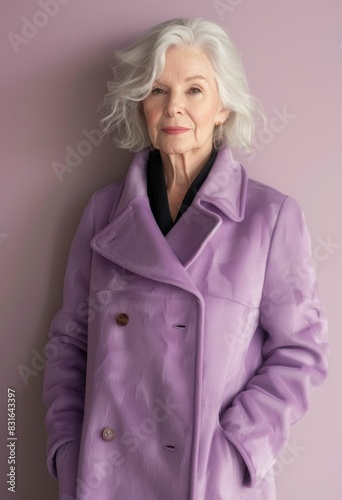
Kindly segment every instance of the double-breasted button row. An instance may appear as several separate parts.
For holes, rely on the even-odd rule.
[[[105,441],[112,441],[115,437],[115,432],[112,428],[108,427],[102,431],[102,436]]]
[[[117,324],[120,326],[126,326],[128,324],[129,320],[129,316],[125,313],[121,313],[117,315],[116,320]]]

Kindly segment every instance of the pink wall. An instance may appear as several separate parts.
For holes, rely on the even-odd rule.
[[[342,433],[336,398],[340,392],[342,345],[339,317],[341,295],[342,245],[341,204],[342,192],[341,90],[342,86],[342,4],[340,0],[323,1],[315,0],[221,0],[175,0],[169,3],[152,0],[139,1],[79,0],[14,0],[1,4],[1,62],[2,172],[0,205],[1,327],[1,397],[0,498],[12,498],[6,491],[7,452],[4,431],[7,412],[7,387],[15,388],[17,401],[17,499],[33,500],[57,498],[57,484],[48,475],[45,463],[44,407],[41,400],[45,344],[51,319],[61,300],[63,274],[70,242],[80,215],[91,193],[123,176],[132,155],[117,150],[107,141],[84,149],[80,164],[58,179],[52,167],[55,162],[64,163],[68,148],[82,147],[83,133],[97,128],[99,117],[97,107],[105,90],[114,49],[125,44],[149,26],[170,17],[205,17],[221,23],[229,32],[241,51],[252,91],[262,102],[270,120],[269,131],[257,133],[255,152],[251,156],[239,155],[252,176],[296,197],[304,208],[311,233],[322,299],[330,319],[331,353],[331,371],[329,381],[314,395],[311,413],[293,430],[288,446],[275,469],[279,500],[336,500],[342,497],[340,470]],[[42,16],[43,6],[50,5],[49,13]],[[28,20],[41,27],[30,26]]]

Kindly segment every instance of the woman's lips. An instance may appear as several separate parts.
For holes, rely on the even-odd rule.
[[[189,128],[181,127],[164,127],[166,128],[162,128],[162,131],[170,135],[176,135],[184,133],[190,130]]]

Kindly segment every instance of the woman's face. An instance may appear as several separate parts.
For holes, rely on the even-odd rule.
[[[143,109],[147,124],[149,135],[153,146],[168,155],[194,153],[200,156],[210,154],[212,146],[214,126],[216,122],[224,122],[229,114],[228,110],[223,109],[220,99],[212,65],[206,55],[200,49],[172,47],[167,50],[165,67],[162,73],[154,82],[151,93],[143,100]]]

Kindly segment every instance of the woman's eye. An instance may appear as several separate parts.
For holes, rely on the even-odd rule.
[[[201,89],[196,87],[193,87],[188,91],[192,94],[196,94],[201,93]]]
[[[163,93],[163,89],[162,89],[158,87],[153,89],[152,88],[151,94],[154,95],[159,95]]]

